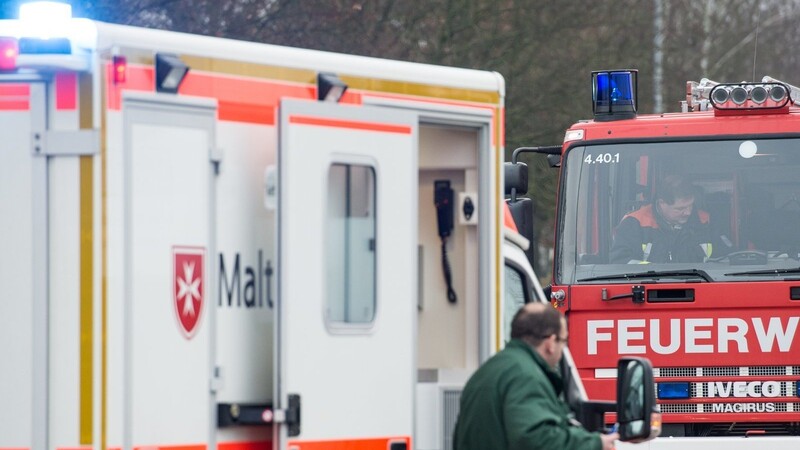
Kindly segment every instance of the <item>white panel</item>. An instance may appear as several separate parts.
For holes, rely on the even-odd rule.
[[[281,106],[280,214],[281,270],[280,304],[281,329],[281,401],[288,394],[300,394],[302,402],[301,435],[288,440],[323,440],[368,437],[411,436],[414,389],[414,330],[416,279],[416,196],[408,194],[416,192],[416,118],[412,114],[378,109],[306,102],[284,102]],[[323,320],[325,298],[326,248],[324,223],[328,213],[326,204],[314,200],[327,198],[329,165],[334,162],[373,166],[377,185],[377,304],[375,322],[366,329],[361,326],[346,330],[327,330]],[[353,123],[406,126],[410,132],[358,129]],[[294,116],[322,119],[323,125],[288,123]]]
[[[617,378],[617,368],[596,368],[595,371],[595,378]]]
[[[221,368],[223,383],[216,400],[221,403],[264,403],[272,399],[273,335],[274,309],[268,304],[275,301],[277,280],[275,237],[275,212],[266,210],[263,204],[264,186],[264,167],[275,163],[277,138],[274,127],[230,122],[220,122],[217,131],[218,141],[225,154],[216,184],[218,202],[216,222],[218,255],[211,257],[209,268],[218,273],[220,286],[210,297],[217,309],[217,365]],[[237,255],[239,259],[239,280],[234,283],[234,268]],[[223,277],[220,258],[225,262],[225,272]],[[232,434],[230,430],[222,429],[221,434]],[[271,275],[266,273],[269,267]]]
[[[421,149],[419,153],[420,169],[458,169],[477,168],[478,150],[478,139],[475,130],[452,127],[445,127],[425,126],[420,128],[420,143]]]
[[[80,345],[80,257],[79,253],[80,237],[78,158],[58,157],[49,160],[49,253],[50,274],[49,293],[49,403],[50,447],[73,447],[79,443]]]
[[[0,281],[0,360],[3,368],[0,373],[0,447],[31,447],[32,419],[32,386],[33,370],[32,348],[33,248],[33,199],[32,194],[33,172],[33,158],[30,151],[31,111],[1,111],[0,116],[0,198]]]
[[[107,118],[107,192],[106,197],[107,219],[107,235],[106,250],[108,257],[106,272],[108,297],[107,302],[108,313],[106,358],[108,363],[107,372],[107,439],[108,447],[122,447],[124,420],[123,413],[124,351],[125,318],[124,265],[125,258],[124,245],[126,227],[124,221],[124,183],[126,176],[123,163],[123,119],[121,113],[109,111]]]
[[[416,438],[414,443],[417,450],[440,450],[440,445],[442,441],[441,394],[440,385],[437,383],[418,383],[416,387],[417,403],[415,416]]]
[[[130,171],[128,223],[130,227],[127,294],[129,317],[129,397],[130,438],[132,446],[206,442],[209,438],[209,382],[210,348],[209,312],[212,307],[213,288],[210,282],[210,173],[209,150],[213,144],[211,130],[189,126],[186,117],[174,112],[141,109],[132,114],[128,130]],[[199,321],[186,335],[179,322],[174,296],[176,287],[173,270],[192,284],[200,277],[198,291],[204,296],[202,305],[180,310]],[[204,269],[179,263],[173,268],[176,246],[183,252],[202,254]],[[209,122],[199,119],[198,126]]]

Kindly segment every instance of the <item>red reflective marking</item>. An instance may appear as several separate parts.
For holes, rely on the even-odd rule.
[[[271,439],[266,441],[244,442],[226,442],[218,444],[218,450],[272,450],[272,443]]]
[[[297,115],[289,117],[289,122],[295,124],[321,126],[339,128],[346,128],[371,131],[385,132],[405,134],[411,134],[412,127],[404,125],[396,125],[381,123],[346,120],[333,119],[305,116],[298,116]]]
[[[275,125],[276,105],[269,105],[247,104],[219,100],[218,104],[218,116],[219,120],[238,122],[254,123],[258,124],[271,125]]]
[[[217,445],[219,450],[272,450],[272,440],[265,441],[222,442]],[[134,450],[205,450],[208,448],[207,444],[194,444],[192,445],[156,445],[134,446]],[[60,447],[56,450],[88,450],[93,447]],[[31,450],[27,448],[0,448],[0,450]],[[121,447],[108,447],[108,450],[121,450]]]
[[[107,91],[107,107],[111,110],[121,110],[121,99],[123,87],[126,90],[137,91],[154,92],[155,87],[153,68],[142,66],[128,66],[127,70],[126,83],[115,85],[113,81],[114,79],[114,68],[113,63],[108,63],[106,69]]]
[[[58,73],[55,78],[56,86],[56,110],[75,110],[77,106],[77,75],[74,73]]]
[[[515,232],[519,232],[515,222],[509,206],[507,202],[503,202],[504,216],[504,226],[510,230]]]
[[[500,117],[499,128],[499,137],[500,141],[499,145],[504,148],[505,144],[505,108],[498,108],[497,113]]]
[[[154,445],[134,446],[133,449],[136,450],[207,450],[207,444],[194,444],[192,445]]]
[[[0,86],[0,111],[20,111],[30,109],[30,103],[29,99],[30,93],[30,86],[27,84],[8,84],[2,83]]]
[[[179,94],[218,99],[218,120],[271,125],[276,124],[276,110],[282,98],[316,99],[316,87],[311,85],[279,82],[272,80],[255,79],[190,71],[181,85]],[[129,64],[126,71],[126,82],[118,84],[113,84],[114,68],[110,62],[107,67],[107,90],[108,94],[107,105],[110,110],[120,110],[122,91],[127,90],[143,92],[154,92],[154,77],[152,67]],[[343,101],[361,104],[361,94],[346,95]]]
[[[0,84],[0,96],[30,96],[30,86],[26,84]]]
[[[411,449],[411,437],[394,437],[392,438],[356,439],[345,440],[313,441],[289,441],[287,445],[291,448],[295,448],[298,450],[388,450],[390,443],[405,443],[407,449]]]
[[[22,111],[30,109],[30,104],[28,100],[6,100],[0,99],[0,111]]]
[[[410,101],[415,101],[429,103],[449,105],[471,107],[492,110],[496,107],[494,104],[483,103],[478,101],[460,100],[456,100],[441,98],[434,98],[411,95],[394,94],[381,92],[370,92],[363,95],[370,97],[378,97]],[[345,95],[349,92],[348,90]]]

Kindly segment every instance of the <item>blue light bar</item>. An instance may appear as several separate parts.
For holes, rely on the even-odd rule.
[[[66,38],[57,38],[45,39],[24,37],[19,39],[19,54],[71,54],[72,49],[70,40]]]
[[[689,382],[667,382],[665,383],[658,383],[657,388],[657,395],[659,399],[689,399]]]
[[[592,72],[593,94],[593,112],[596,121],[606,121],[628,119],[636,117],[638,102],[637,96],[638,82],[638,70],[620,70],[618,71],[598,71]]]

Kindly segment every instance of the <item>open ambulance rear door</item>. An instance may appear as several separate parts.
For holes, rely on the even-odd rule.
[[[277,343],[276,420],[286,424],[275,428],[280,448],[302,450],[356,448],[361,449],[400,450],[412,448],[415,371],[417,200],[417,118],[415,113],[378,107],[361,107],[306,101],[282,101],[280,108],[280,145],[278,163],[279,274]]]

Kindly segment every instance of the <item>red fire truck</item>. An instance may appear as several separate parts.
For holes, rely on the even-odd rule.
[[[725,84],[706,79],[689,83],[680,113],[637,115],[636,70],[593,72],[593,120],[579,121],[568,129],[562,146],[523,148],[514,153],[515,164],[520,151],[544,153],[560,173],[551,301],[568,315],[571,351],[590,398],[613,398],[616,360],[623,355],[645,356],[653,362],[658,402],[664,423],[662,436],[691,437],[778,435],[768,442],[798,447],[800,427],[800,191],[800,89],[766,76],[761,82]],[[660,179],[681,177],[690,188],[688,211],[698,228],[669,229],[655,194]],[[627,217],[640,215],[649,211],[650,222],[639,225],[698,247],[690,258],[672,258],[663,241],[618,225]],[[620,258],[616,246],[635,240],[636,256]]]

